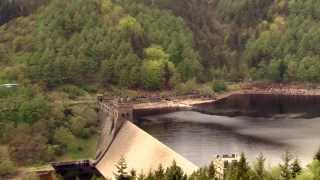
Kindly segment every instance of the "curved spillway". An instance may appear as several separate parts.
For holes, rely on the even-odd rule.
[[[122,156],[127,160],[128,164],[128,169],[134,169],[138,172],[142,172],[147,173],[153,169],[157,169],[160,164],[165,168],[171,165],[174,159],[181,168],[188,174],[190,174],[195,171],[198,167],[154,138],[139,128],[129,121],[125,121],[117,135],[108,150],[101,159],[96,166],[96,169],[105,177],[113,177],[113,173],[117,171],[115,165],[119,160]]]

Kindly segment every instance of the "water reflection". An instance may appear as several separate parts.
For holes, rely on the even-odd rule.
[[[158,139],[162,142],[181,154],[188,159],[199,165],[207,164],[217,154],[245,152],[252,162],[261,151],[266,156],[270,165],[277,165],[284,151],[288,149],[299,157],[303,164],[310,162],[314,153],[320,145],[320,118],[316,115],[305,117],[310,114],[309,111],[299,110],[301,111],[288,111],[286,104],[281,112],[275,113],[259,114],[259,106],[254,107],[254,115],[248,110],[243,111],[233,107],[233,111],[223,106],[224,111],[224,115],[214,115],[212,109],[218,110],[218,108],[211,106],[206,108],[202,107],[202,112],[188,111],[184,111],[161,115],[145,117],[140,122],[139,126]],[[238,115],[234,115],[234,110],[237,110]],[[232,112],[230,117],[227,112]]]

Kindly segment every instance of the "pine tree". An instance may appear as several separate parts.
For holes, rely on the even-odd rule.
[[[156,179],[152,171],[150,170],[148,174],[145,178],[145,180],[156,180]]]
[[[237,179],[240,180],[244,180],[249,179],[249,171],[250,167],[249,166],[246,158],[244,154],[245,153],[241,153],[241,156],[239,161],[237,165]]]
[[[145,178],[145,176],[143,172],[141,172],[137,178],[137,180],[144,180]]]
[[[136,170],[132,169],[130,172],[130,180],[134,180],[138,177],[137,176]]]
[[[213,162],[211,162],[208,168],[208,175],[210,179],[214,179],[216,174],[216,170]]]
[[[283,157],[283,164],[281,164],[279,165],[281,170],[281,177],[285,180],[290,180],[291,178],[290,162],[292,159],[292,155],[287,151],[286,151]]]
[[[155,172],[154,174],[157,180],[163,180],[165,176],[165,171],[162,165],[160,164],[158,168]]]
[[[167,168],[165,176],[166,176],[166,179],[173,180],[186,180],[187,178],[182,169],[177,165],[176,161],[173,161],[173,163],[171,167]]]
[[[320,147],[314,157],[314,160],[316,160],[320,161]]]
[[[238,180],[237,168],[238,164],[237,162],[233,163],[232,163],[228,165],[224,172],[224,178],[222,179],[227,180]]]
[[[296,178],[297,176],[301,174],[302,170],[302,166],[301,168],[298,158],[296,158],[291,165],[290,170],[291,168],[291,174],[292,178]]]
[[[265,178],[265,160],[266,160],[263,155],[261,152],[257,158],[256,163],[254,168],[256,176],[257,179],[261,180]]]
[[[117,172],[115,173],[114,174],[116,180],[130,180],[130,176],[128,174],[127,169],[127,165],[126,161],[124,157],[121,157],[118,163],[116,164]]]

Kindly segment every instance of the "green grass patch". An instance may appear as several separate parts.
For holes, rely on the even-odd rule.
[[[75,142],[76,147],[71,150],[69,150],[62,156],[57,159],[59,161],[68,161],[86,159],[93,159],[95,156],[97,145],[98,140],[98,136],[93,136],[87,139],[76,138],[74,144]]]

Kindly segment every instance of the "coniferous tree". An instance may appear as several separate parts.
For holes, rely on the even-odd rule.
[[[213,162],[211,162],[208,168],[208,175],[210,179],[214,179],[216,175],[216,170]]]
[[[248,164],[247,160],[244,154],[245,153],[241,153],[240,159],[238,163],[237,164],[237,179],[241,180],[245,180],[249,179],[249,172],[250,168]]]
[[[147,180],[156,180],[155,177],[154,173],[150,170],[148,174],[144,179]]]
[[[164,180],[165,176],[165,171],[162,165],[160,164],[158,168],[154,173],[155,176],[157,180]]]
[[[137,180],[144,180],[145,178],[145,176],[143,172],[141,172],[137,178]]]
[[[299,158],[295,158],[295,159],[292,163],[290,167],[291,171],[291,174],[292,178],[296,178],[297,176],[301,174],[302,170],[302,168],[298,159]]]
[[[257,179],[258,180],[262,180],[264,179],[266,174],[265,169],[265,160],[266,160],[262,153],[260,153],[256,160],[255,166],[254,167],[255,175]]]
[[[314,157],[314,160],[316,160],[320,161],[320,148],[319,148]]]
[[[283,164],[281,164],[279,165],[281,170],[281,177],[285,180],[290,180],[292,177],[292,175],[290,167],[290,163],[292,159],[292,156],[290,152],[286,151],[284,155],[283,156]]]
[[[222,179],[227,180],[237,180],[238,176],[237,178],[238,173],[237,175],[238,166],[237,168],[238,164],[237,162],[233,162],[235,163],[228,164],[228,165],[224,171],[224,178]]]
[[[126,161],[124,157],[121,157],[117,164],[116,165],[117,170],[114,174],[114,175],[116,179],[117,180],[130,180],[130,176],[128,174],[127,169],[127,165]]]
[[[182,169],[182,168],[177,165],[176,161],[173,161],[172,166],[168,167],[166,171],[165,176],[166,179],[175,180],[186,180],[187,178],[187,177],[184,173]]]
[[[130,180],[136,180],[137,176],[136,170],[132,169],[130,172]]]

